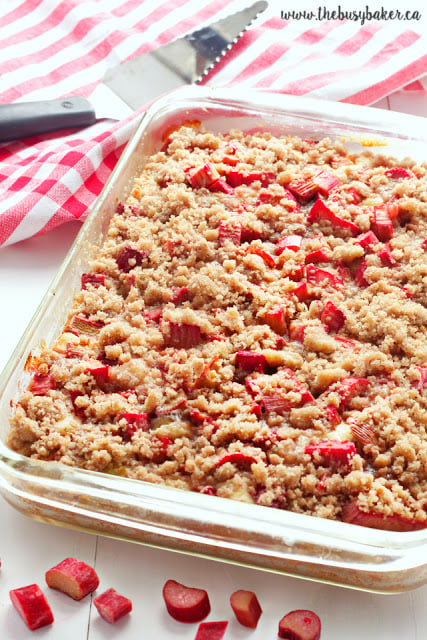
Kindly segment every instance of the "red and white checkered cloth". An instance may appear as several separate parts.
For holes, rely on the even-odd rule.
[[[427,30],[421,12],[414,13],[414,7],[400,19],[382,19],[380,12],[372,16],[349,10],[346,16],[334,20],[331,11],[344,6],[328,0],[318,7],[306,6],[302,0],[293,16],[284,15],[290,4],[281,0],[269,0],[268,8],[203,81],[208,85],[268,89],[278,92],[368,105],[403,87],[425,91],[427,84],[422,78],[427,74]],[[139,0],[3,0],[0,9],[0,103],[57,98],[73,94],[89,96],[109,68],[247,6],[250,0]],[[88,209],[102,189],[134,127],[135,119],[143,112],[142,108],[132,117],[120,122],[105,120],[85,129],[56,132],[19,141],[0,144],[0,245],[11,244],[45,232],[66,221],[85,218]]]

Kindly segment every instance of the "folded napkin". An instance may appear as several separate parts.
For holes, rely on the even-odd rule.
[[[405,86],[424,92],[427,85],[422,78],[427,74],[427,35],[421,12],[414,9],[401,9],[401,16],[388,16],[383,8],[346,9],[341,5],[306,6],[300,1],[297,9],[289,9],[290,4],[282,0],[269,0],[269,6],[202,82],[214,86],[237,86],[360,104],[371,104]],[[2,1],[0,9],[0,103],[57,98],[73,94],[89,96],[109,68],[251,4],[250,0],[136,0],[18,0],[19,4]],[[0,145],[0,245],[8,245],[45,232],[69,220],[82,220],[112,171],[144,107],[120,123],[105,119],[86,129],[57,132]]]

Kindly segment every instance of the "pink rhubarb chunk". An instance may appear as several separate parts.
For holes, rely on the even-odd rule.
[[[361,526],[383,530],[403,532],[408,531],[414,531],[426,528],[427,524],[415,520],[402,517],[398,515],[384,515],[377,513],[364,511],[357,505],[356,501],[352,501],[344,507],[341,518],[344,522],[354,524]]]
[[[237,590],[230,596],[230,604],[239,623],[243,626],[250,628],[256,628],[260,617],[262,613],[262,609],[255,593],[248,590]]]
[[[359,227],[353,223],[336,215],[320,198],[313,205],[308,215],[307,220],[308,223],[324,220],[329,222],[334,229],[346,231],[353,235],[358,235],[360,231]]]
[[[393,235],[393,224],[388,206],[384,206],[382,207],[374,207],[371,222],[371,228],[374,233],[381,242],[386,242],[390,240]]]
[[[118,620],[132,611],[132,603],[130,599],[120,594],[112,588],[110,588],[95,598],[94,598],[93,603],[98,611],[99,615],[110,624],[114,623]]]
[[[312,445],[308,445],[305,449],[305,453],[306,453],[312,456],[317,453],[325,464],[333,464],[344,465],[349,463],[351,459],[356,453],[356,449],[354,443],[350,441],[326,440]]]
[[[208,162],[202,166],[193,171],[189,176],[189,180],[190,184],[193,188],[208,188],[220,178],[219,174],[215,166]]]
[[[265,372],[268,368],[268,364],[266,359],[264,355],[260,353],[253,352],[247,351],[238,351],[236,354],[236,358],[235,360],[236,366],[245,371],[250,373],[256,371],[261,373]]]
[[[322,323],[326,325],[330,331],[338,332],[342,328],[345,322],[345,316],[343,312],[332,302],[328,301],[325,306],[323,310],[320,318]]]
[[[13,605],[29,629],[33,631],[44,626],[50,625],[54,620],[51,609],[43,593],[37,584],[32,584],[27,586],[11,590],[9,593],[10,598]]]
[[[303,240],[302,236],[296,235],[288,235],[279,239],[278,243],[277,243],[275,251],[276,255],[280,255],[286,248],[295,252],[299,251],[301,249],[302,241]]]
[[[168,613],[177,621],[188,623],[200,622],[209,614],[211,609],[208,595],[206,591],[198,588],[188,587],[174,580],[168,580],[163,587],[163,596]]]
[[[171,322],[170,326],[169,345],[179,348],[189,348],[197,346],[201,341],[201,331],[199,326],[182,323]]]
[[[294,610],[285,615],[279,622],[278,637],[289,640],[319,640],[321,633],[321,622],[318,616],[313,611],[307,610]]]
[[[200,623],[194,640],[221,640],[223,637],[225,632],[228,625],[228,621],[212,621]]]
[[[85,562],[69,557],[47,571],[45,575],[46,581],[49,587],[60,591],[78,601],[86,596],[96,590],[99,585],[99,579],[97,574],[93,568]]]

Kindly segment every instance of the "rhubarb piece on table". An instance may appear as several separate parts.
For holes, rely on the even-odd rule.
[[[169,579],[165,584],[163,588],[163,596],[168,613],[177,621],[188,623],[200,622],[209,614],[211,609],[208,594],[205,590],[198,588],[188,587],[174,580]]]
[[[30,630],[34,630],[52,624],[54,619],[50,606],[46,598],[40,588],[37,584],[32,584],[27,586],[11,590],[9,594],[12,603],[15,608]]]
[[[294,610],[285,615],[279,622],[278,637],[289,640],[319,640],[321,633],[321,622],[318,616],[313,611],[307,610]]]
[[[97,574],[93,568],[84,562],[74,558],[69,557],[47,571],[45,575],[46,581],[49,587],[60,591],[77,601],[96,590],[99,585],[99,579]]]
[[[200,623],[194,640],[221,640],[223,637],[226,629],[228,625],[228,621],[212,621]]]
[[[356,448],[353,442],[349,441],[325,440],[305,447],[305,453],[306,453],[312,456],[317,453],[325,464],[330,464],[347,465],[356,453]]]
[[[236,590],[230,597],[230,604],[239,623],[244,626],[250,628],[256,628],[260,617],[262,613],[262,609],[255,593],[248,590]]]
[[[342,512],[342,518],[343,522],[376,529],[401,532],[414,531],[427,528],[427,522],[424,523],[397,515],[383,515],[379,513],[370,512],[362,510],[358,505],[356,501],[352,501],[345,506]]]
[[[111,588],[93,599],[93,603],[97,609],[100,616],[109,623],[112,624],[132,611],[132,603],[130,599],[120,594],[115,589]]]

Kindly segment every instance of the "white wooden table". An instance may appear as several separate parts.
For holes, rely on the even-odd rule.
[[[95,640],[115,638],[125,640],[166,640],[174,638],[193,640],[197,626],[174,622],[166,613],[161,593],[164,582],[169,578],[208,589],[213,611],[208,620],[230,620],[224,640],[265,640],[277,638],[278,620],[288,611],[297,608],[314,609],[322,619],[322,640],[360,640],[425,640],[427,636],[427,586],[399,595],[375,595],[239,567],[77,532],[36,522],[18,513],[0,497],[0,640],[18,640],[33,637],[67,640]],[[42,237],[32,239],[0,250],[0,368],[3,367],[24,330],[80,227],[79,223],[70,223]],[[89,597],[79,603],[48,588],[44,579],[45,570],[68,556],[73,556],[86,561],[96,567],[101,583],[98,592],[111,587],[132,599],[134,607],[132,614],[113,626],[100,619]],[[37,582],[48,598],[55,616],[55,624],[35,632],[29,631],[10,604],[9,589],[25,586]],[[229,595],[237,588],[253,589],[257,594],[264,611],[256,632],[247,630],[235,623],[229,604]],[[379,108],[389,108],[427,117],[427,100],[424,95],[399,93],[381,102]]]

